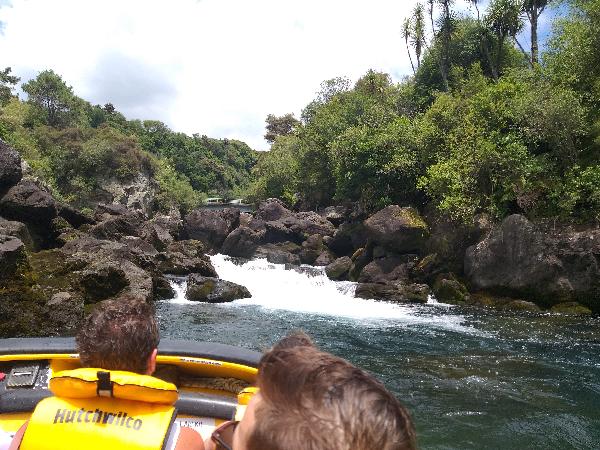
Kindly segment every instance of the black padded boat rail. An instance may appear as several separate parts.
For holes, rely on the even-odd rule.
[[[235,399],[228,399],[215,395],[199,393],[185,392],[181,392],[175,405],[179,414],[203,417],[213,417],[228,420],[232,419],[235,413],[237,403]],[[33,411],[38,402],[53,395],[48,389],[11,389],[0,394],[0,413],[27,413]]]
[[[179,340],[163,339],[159,345],[159,355],[185,356],[211,359],[241,364],[253,367],[257,367],[261,357],[261,353],[251,350],[213,342],[200,342],[185,340]],[[56,354],[71,354],[77,352],[74,338],[9,338],[0,340],[0,355],[25,354],[31,353]]]
[[[11,389],[3,392],[0,396],[0,413],[17,413],[32,412],[38,403],[45,398],[52,396],[51,390],[43,389]]]
[[[237,402],[236,399],[228,399],[215,395],[191,392],[180,392],[179,397],[175,405],[179,414],[186,415],[190,415],[202,417],[212,417],[227,420],[233,419],[236,411]]]

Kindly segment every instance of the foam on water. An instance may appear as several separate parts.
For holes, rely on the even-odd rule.
[[[357,321],[366,326],[426,325],[430,327],[441,328],[469,334],[478,333],[476,329],[463,325],[464,318],[459,315],[446,313],[446,305],[441,305],[431,298],[427,305],[422,306],[412,305],[408,306],[375,300],[359,299],[354,297],[356,282],[335,282],[326,277],[323,268],[309,267],[302,267],[298,270],[286,270],[284,265],[270,263],[263,259],[256,259],[242,264],[236,263],[228,257],[218,254],[210,258],[217,272],[222,279],[246,286],[252,294],[252,298],[239,300],[221,307],[228,308],[246,306],[256,306],[270,310],[280,310],[329,316]],[[180,278],[172,280],[177,296],[170,302],[180,304],[195,304],[185,299],[186,281]]]

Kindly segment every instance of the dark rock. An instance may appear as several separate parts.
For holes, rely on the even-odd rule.
[[[72,227],[78,228],[85,224],[94,224],[95,220],[78,210],[70,206],[66,205],[60,205],[58,208],[58,215],[62,218],[66,220]]]
[[[332,237],[327,243],[328,247],[337,255],[344,256],[350,256],[359,248],[365,247],[367,242],[367,232],[365,226],[361,221],[356,223],[343,223],[335,232]]]
[[[115,216],[126,215],[131,212],[126,206],[119,204],[109,204],[99,203],[96,207],[94,213],[94,219],[98,222],[102,222]]]
[[[350,270],[352,266],[352,261],[349,257],[345,256],[335,260],[335,261],[325,267],[325,272],[330,279],[335,280],[342,280],[347,279]]]
[[[167,299],[174,298],[176,294],[175,290],[174,290],[169,281],[166,277],[162,276],[156,276],[152,278],[153,283],[153,287],[155,299]]]
[[[259,204],[255,217],[264,221],[267,222],[280,220],[282,218],[287,217],[293,214],[279,199],[269,198]]]
[[[81,274],[80,280],[80,284],[84,294],[86,303],[94,303],[117,295],[129,284],[127,278],[125,271],[117,264],[103,265],[105,264],[98,264],[94,267],[90,267]]]
[[[349,279],[352,281],[357,281],[360,275],[363,270],[373,259],[372,255],[373,249],[373,245],[368,244],[363,248],[358,249],[352,256],[353,265],[352,266],[349,273]]]
[[[21,240],[25,245],[28,250],[33,250],[34,244],[26,225],[22,222],[12,221],[7,220],[0,217],[0,235],[4,235],[11,236],[15,237]]]
[[[591,315],[592,311],[588,308],[576,302],[567,302],[561,303],[552,306],[551,311],[552,312],[568,315]]]
[[[379,211],[367,219],[364,223],[367,231],[367,235],[372,241],[398,253],[418,252],[422,250],[429,235],[429,229],[426,223],[415,208],[402,208],[396,205],[391,205]]]
[[[409,275],[409,271],[414,264],[415,254],[403,257],[395,256],[377,259],[375,259],[364,267],[358,277],[358,282],[363,283],[369,283],[386,282],[400,280],[408,281]]]
[[[196,273],[205,276],[216,278],[217,274],[208,257],[204,254],[205,248],[201,241],[193,240],[184,240],[169,244],[165,253],[165,260],[159,263],[159,270],[164,273],[183,276],[192,273]]]
[[[28,260],[25,252],[25,246],[21,240],[12,236],[0,235],[0,280],[4,280],[15,276],[23,264]]]
[[[419,284],[407,284],[403,282],[392,282],[387,284],[375,283],[358,283],[355,293],[355,297],[360,298],[382,300],[400,303],[427,303],[430,290],[427,285]]]
[[[248,226],[252,220],[253,218],[252,214],[244,212],[240,212],[239,226]]]
[[[92,227],[89,232],[90,234],[98,239],[107,240],[112,240],[117,241],[126,236],[131,236],[140,237],[142,233],[141,229],[147,219],[144,214],[138,211],[131,211],[125,214],[112,216]]]
[[[169,229],[167,224],[162,224],[156,221],[150,221],[143,225],[140,231],[140,237],[145,241],[151,244],[155,248],[160,251],[166,250],[169,245],[174,242],[175,238]]]
[[[318,257],[322,254],[325,249],[322,236],[318,234],[314,234],[309,236],[307,240],[302,243],[302,249],[300,253],[300,257],[301,263],[310,265],[314,264]]]
[[[426,256],[420,260],[412,267],[410,275],[413,279],[423,283],[430,283],[434,281],[436,277],[446,269],[444,262],[438,257],[437,252]]]
[[[263,239],[265,232],[264,230],[260,231],[254,230],[248,227],[240,226],[229,234],[223,243],[221,250],[222,253],[233,257],[251,258]]]
[[[195,274],[189,275],[186,296],[187,300],[217,303],[230,302],[234,300],[252,297],[247,288],[238,284],[212,277],[205,277]]]
[[[340,226],[344,222],[348,221],[350,217],[350,211],[348,207],[344,206],[330,206],[321,211],[320,215],[330,222],[336,227]]]
[[[521,215],[513,215],[506,218],[500,225],[496,227],[480,242],[467,250],[465,258],[465,273],[474,288],[527,299],[546,307],[559,303],[577,301],[584,303],[593,310],[600,311],[599,293],[600,269],[598,258],[600,254],[600,229],[577,231],[566,229],[556,230],[539,225],[535,226]]]
[[[46,304],[48,311],[48,319],[50,326],[54,328],[62,334],[72,334],[76,331],[84,316],[84,304],[83,300],[80,296],[67,292],[60,292],[53,295]]]
[[[51,194],[43,190],[36,184],[32,181],[26,180],[22,180],[16,185],[12,187],[0,201],[0,214],[8,219],[20,221],[29,225],[31,224],[43,228],[48,227],[51,222],[58,215],[58,206]]]
[[[294,243],[290,242],[282,242],[284,243],[265,244],[258,247],[254,253],[254,257],[268,259],[266,260],[273,264],[283,264],[298,265],[301,263],[299,254],[301,249],[301,247]]]
[[[21,159],[19,154],[11,147],[1,140],[0,141],[0,197],[8,190],[15,185],[21,180],[22,176]]]
[[[438,276],[433,285],[432,289],[436,300],[442,303],[458,305],[467,303],[469,299],[469,294],[466,287],[456,279],[455,275],[449,274],[445,274]]]
[[[239,226],[240,211],[236,208],[226,208],[222,210],[198,209],[193,211],[184,218],[184,234],[190,239],[200,240],[210,248],[216,250],[220,249],[227,236],[235,229]]]
[[[333,253],[328,250],[324,250],[317,258],[313,263],[314,266],[326,266],[330,264],[335,261],[336,257]]]

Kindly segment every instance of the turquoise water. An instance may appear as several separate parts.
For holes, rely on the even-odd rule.
[[[292,330],[301,329],[309,333],[320,347],[345,358],[373,373],[409,408],[416,424],[421,449],[503,448],[560,449],[567,448],[590,449],[600,448],[600,319],[571,317],[546,314],[503,313],[433,304],[409,307],[352,298],[353,285],[349,283],[334,283],[326,279],[319,270],[307,269],[302,274],[261,260],[238,266],[218,255],[212,259],[221,277],[245,284],[254,298],[225,305],[213,305],[188,302],[180,298],[162,302],[157,307],[163,336],[221,342],[263,351]]]

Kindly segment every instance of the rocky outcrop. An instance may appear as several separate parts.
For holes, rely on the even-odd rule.
[[[199,241],[193,240],[187,240],[170,243],[167,248],[164,255],[164,259],[158,265],[160,271],[164,273],[183,276],[193,273],[216,278],[217,274],[208,257],[204,254],[205,248],[203,244]]]
[[[193,211],[185,217],[183,227],[185,236],[191,239],[199,240],[206,244],[208,248],[215,249],[220,249],[227,236],[235,229],[239,226],[240,211],[235,208],[226,208],[221,210],[199,209]]]
[[[245,226],[241,226],[230,233],[225,240],[220,251],[228,256],[247,258],[251,258],[258,247],[264,236],[264,230],[254,230]]]
[[[0,281],[13,277],[24,263],[26,262],[27,258],[25,251],[25,246],[22,241],[15,237],[3,235],[0,235]]]
[[[238,284],[212,277],[205,277],[195,274],[188,276],[188,283],[186,293],[186,297],[188,300],[212,303],[219,303],[230,302],[239,299],[252,297],[247,288]]]
[[[417,258],[416,255],[409,254],[401,256],[392,256],[376,259],[369,263],[362,269],[358,278],[358,282],[363,283],[382,283],[401,280],[408,280],[410,271],[414,265]]]
[[[388,284],[372,283],[358,283],[355,293],[355,297],[366,299],[373,299],[382,300],[399,303],[420,303],[422,304],[427,302],[430,291],[428,286],[423,284],[413,284],[401,282],[386,283]]]
[[[7,191],[21,180],[22,176],[21,159],[18,153],[14,149],[7,145],[4,141],[0,140],[0,197]]]
[[[458,305],[467,303],[469,300],[469,294],[467,288],[457,280],[455,276],[451,274],[443,274],[438,276],[434,283],[432,288],[434,296],[439,302],[444,303]]]
[[[128,181],[115,179],[101,180],[99,189],[96,195],[100,201],[124,206],[128,210],[138,210],[147,215],[151,214],[153,208],[155,196],[158,191],[158,186],[156,182],[151,176],[146,173],[140,172],[135,177]]]
[[[7,219],[20,221],[29,224],[36,225],[40,227],[47,227],[58,214],[58,205],[50,193],[41,189],[35,182],[28,180],[22,180],[16,185],[12,187],[0,201],[0,214]]]
[[[349,272],[353,264],[353,262],[350,257],[345,256],[337,259],[325,267],[325,272],[328,277],[333,280],[343,280],[348,278]]]
[[[367,236],[374,242],[395,252],[400,254],[414,252],[420,252],[424,247],[426,240],[429,235],[429,229],[427,224],[419,214],[416,209],[408,207],[402,208],[396,205],[392,205],[381,210],[368,218],[364,223],[367,232]]]
[[[28,230],[26,225],[24,223],[16,221],[11,221],[4,219],[0,217],[0,235],[4,235],[11,236],[15,237],[21,240],[25,245],[28,250],[33,250],[33,241]]]
[[[496,227],[480,242],[467,250],[465,258],[465,273],[474,289],[491,291],[507,295],[526,298],[546,307],[565,302],[578,301],[596,311],[600,310],[599,296],[600,292],[600,268],[598,260],[600,253],[600,229],[577,231],[567,229],[560,231],[535,226],[521,215],[513,215],[506,218],[500,225]]]
[[[264,258],[268,261],[274,264],[284,264],[299,265],[301,262],[299,254],[302,248],[293,242],[283,242],[277,243],[265,244],[257,247],[256,251],[254,253],[254,257],[259,258]]]

